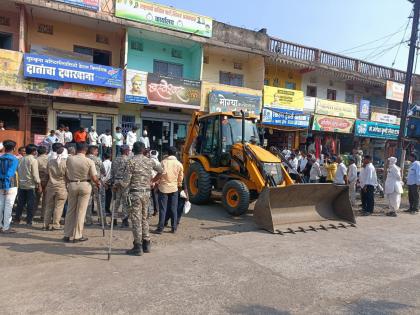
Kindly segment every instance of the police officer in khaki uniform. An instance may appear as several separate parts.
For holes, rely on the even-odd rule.
[[[38,155],[37,159],[38,163],[39,176],[41,181],[42,192],[37,192],[37,198],[36,203],[35,210],[38,210],[39,205],[41,200],[42,200],[41,209],[41,221],[44,217],[44,216],[46,205],[46,188],[48,181],[48,171],[47,167],[48,159],[47,148],[44,146],[39,146],[37,152],[38,150]]]
[[[93,204],[96,204],[96,208],[98,213],[98,223],[102,223],[102,216],[105,222],[106,220],[103,207],[102,206],[102,200],[101,187],[97,187],[94,183],[90,183],[92,184],[92,191],[91,196],[89,200],[87,211],[86,220],[86,225],[91,225],[93,222],[92,216],[93,214],[92,212]],[[88,148],[88,154],[85,156],[93,161],[95,166],[98,178],[105,174],[105,169],[102,162],[98,156],[99,154],[99,150],[98,146],[94,145],[90,145]]]
[[[144,155],[145,147],[144,143],[140,142],[134,142],[133,147],[134,157],[128,161],[125,170],[124,175],[122,180],[116,182],[114,188],[114,192],[121,186],[128,189],[127,201],[128,211],[132,222],[134,241],[134,247],[126,252],[126,254],[140,256],[143,252],[150,252],[150,241],[148,217],[148,211],[150,200],[150,189],[152,184],[159,179],[163,171],[162,167],[156,164],[149,158]],[[152,170],[157,172],[156,176],[152,179]]]
[[[63,158],[64,146],[60,143],[54,143],[52,146],[52,151],[56,153],[55,157],[50,159],[47,164],[48,174],[48,183],[46,187],[46,207],[44,217],[44,221],[43,230],[49,230],[52,218],[52,230],[61,230],[60,221],[63,211],[64,205],[67,199],[66,176],[66,158]]]
[[[68,209],[66,214],[64,232],[65,235],[63,240],[68,243],[72,237],[74,242],[80,242],[88,240],[83,235],[83,230],[87,207],[92,189],[91,182],[94,182],[98,188],[100,184],[98,178],[94,162],[86,157],[88,146],[86,143],[77,143],[76,146],[77,154],[68,158],[67,161],[67,169],[66,176],[69,183],[68,186]]]

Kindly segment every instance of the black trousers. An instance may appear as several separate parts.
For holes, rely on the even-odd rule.
[[[374,207],[374,186],[372,185],[367,185],[362,189],[361,194],[362,204],[362,208],[364,212],[373,213]]]
[[[180,193],[178,193],[178,198],[177,215],[177,225],[179,225],[181,218],[183,214],[184,207],[186,199],[180,197]],[[171,212],[167,212],[166,214],[165,221],[165,227],[169,221],[170,218],[172,217]]]
[[[26,221],[28,224],[32,223],[33,217],[35,213],[35,206],[36,194],[35,189],[18,189],[17,201],[16,216],[15,215],[16,220],[20,220],[23,212],[24,207],[26,206],[27,214]]]
[[[171,227],[174,229],[178,228],[177,227],[177,223],[178,219],[177,217],[178,197],[178,191],[171,193],[163,193],[159,191],[159,218],[158,229],[159,229],[163,230],[166,216],[166,213],[169,212],[171,213]]]
[[[409,206],[409,210],[412,211],[418,211],[419,205],[419,186],[415,185],[408,185],[408,190]]]
[[[105,211],[108,213],[110,213],[110,207],[112,199],[112,188],[110,184],[106,190],[105,188]]]

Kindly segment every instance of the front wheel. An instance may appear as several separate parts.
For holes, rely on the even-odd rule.
[[[189,199],[192,203],[197,204],[204,204],[209,202],[211,197],[212,184],[211,181],[210,174],[206,172],[203,166],[199,162],[195,162],[191,164],[191,165],[187,173],[186,180],[188,191]]]
[[[244,183],[239,180],[230,180],[224,185],[222,195],[222,201],[223,205],[229,214],[233,216],[239,216],[243,214],[248,210],[250,201],[250,193],[248,187]]]

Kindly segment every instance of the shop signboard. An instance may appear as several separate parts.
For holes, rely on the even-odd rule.
[[[274,108],[266,108],[266,106],[263,110],[262,123],[268,125],[274,125],[292,127],[303,128],[307,128],[309,125],[310,115],[306,114],[302,111],[296,111]]]
[[[34,44],[31,44],[30,51],[31,54],[44,55],[52,56],[56,57],[69,59],[82,61],[90,63],[93,63],[93,56],[91,55],[84,54],[57,48],[53,47],[46,46]]]
[[[23,71],[23,54],[17,51],[5,50],[0,49],[0,67],[1,71],[0,80],[0,89],[6,91],[16,92],[37,94],[73,98],[85,99],[99,101],[116,102],[120,102],[120,90],[118,89],[102,87],[90,85],[85,85],[67,82],[54,81],[28,78],[24,78]]]
[[[128,1],[124,0],[116,0],[115,16],[135,21],[160,27],[193,34],[205,37],[212,37],[212,19],[208,17],[185,11],[176,9],[172,7],[139,0],[132,0]]]
[[[376,112],[372,112],[371,117],[371,121],[383,123],[398,125],[400,125],[400,121],[401,119],[394,115],[387,114],[383,113]]]
[[[345,118],[328,116],[320,115],[314,115],[312,130],[319,131],[331,132],[344,133],[352,133],[352,128],[354,124],[354,120]]]
[[[147,77],[148,73],[146,72],[136,70],[126,69],[126,81],[125,102],[132,103],[148,104],[147,91]]]
[[[333,116],[338,117],[357,119],[357,106],[353,104],[322,99],[318,99],[315,112],[317,114]]]
[[[371,101],[362,99],[359,104],[359,117],[360,119],[364,119],[368,120],[370,115],[370,102]]]
[[[252,114],[259,115],[261,111],[261,97],[247,94],[235,93],[220,90],[216,90],[209,93],[209,112],[221,112],[238,111],[242,110]]]
[[[122,69],[74,60],[54,57],[45,55],[29,54],[24,54],[24,76],[30,78],[34,78],[83,84],[115,88],[123,88],[123,74]]]
[[[405,86],[404,84],[388,80],[386,83],[386,99],[402,102],[404,94]],[[412,89],[410,89],[409,103],[412,103]]]
[[[269,86],[264,86],[263,94],[264,102],[264,107],[277,108],[287,109],[294,110],[298,110],[302,111],[304,107],[304,95],[302,91],[295,90],[275,87]]]
[[[147,95],[149,103],[157,105],[183,108],[200,109],[201,93],[201,81],[191,80],[166,76],[155,73],[148,73],[147,78]]]
[[[382,139],[397,140],[399,133],[399,126],[395,125],[388,124],[369,121],[356,120],[355,127],[355,135],[360,137],[375,138]]]
[[[304,104],[303,111],[305,112],[314,113],[316,105],[317,98],[315,97],[305,96],[304,99]]]
[[[99,10],[99,1],[101,0],[55,0],[55,1],[64,3],[69,4],[74,6],[83,7],[81,8],[97,11]]]

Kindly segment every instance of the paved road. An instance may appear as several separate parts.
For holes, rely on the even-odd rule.
[[[217,204],[206,207],[194,207],[190,217],[184,219],[179,235],[165,234],[154,240],[154,252],[140,257],[127,257],[122,250],[130,246],[130,232],[118,230],[114,242],[117,250],[109,263],[103,250],[106,243],[97,227],[86,232],[91,240],[82,244],[64,244],[60,242],[61,232],[40,232],[38,225],[31,229],[19,228],[19,233],[13,236],[0,235],[0,295],[2,299],[1,314],[224,314],[420,314],[420,245],[419,216],[401,215],[397,218],[389,218],[381,215],[358,218],[358,227],[343,230],[279,236],[256,230],[249,216],[236,220],[228,218]]]

